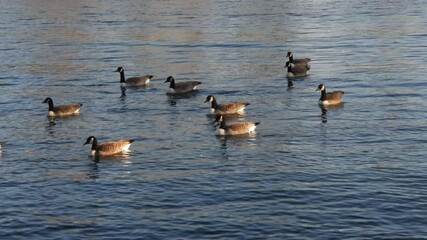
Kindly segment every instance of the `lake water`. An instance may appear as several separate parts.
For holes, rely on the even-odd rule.
[[[0,140],[5,142],[0,159],[0,239],[403,239],[427,238],[427,149],[426,105],[427,6],[424,1],[331,1],[323,0],[301,1],[42,1],[2,0],[0,11]],[[250,101],[246,115],[235,120],[261,122],[255,136],[222,138],[215,137],[210,117],[205,116],[210,105],[203,100],[212,93],[219,101]],[[135,138],[131,156],[103,158],[97,163],[87,156],[90,147],[82,145],[90,134],[102,141]],[[309,76],[295,81],[292,88],[287,88],[285,56],[290,49],[296,57],[310,57],[312,61]],[[40,103],[49,95],[57,105],[83,103],[81,116],[56,119],[55,125],[49,123],[46,104]],[[167,97],[165,79],[171,75],[178,81],[193,80],[204,82],[196,93],[179,97]],[[314,91],[321,82],[330,90],[345,91],[343,106],[322,112],[317,103],[320,93]],[[119,73],[112,72],[123,65],[127,77],[149,74],[154,75],[150,87],[126,89],[124,97],[119,84]]]

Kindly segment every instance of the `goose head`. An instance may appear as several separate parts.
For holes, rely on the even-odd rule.
[[[214,97],[213,95],[209,95],[208,97],[207,95],[206,101],[205,99],[204,103],[209,102],[213,102],[215,98]]]
[[[116,71],[113,72],[123,72],[124,71],[123,67],[118,67]]]
[[[53,100],[49,97],[48,97],[41,103],[50,103],[48,104],[53,103]]]
[[[324,91],[326,88],[324,84],[319,84],[317,89],[315,90],[318,91]]]
[[[171,76],[170,75],[164,83],[166,83],[174,81],[174,78]]]
[[[92,149],[95,145],[96,148],[97,142],[97,141],[95,137],[93,136],[89,136],[91,137],[88,137],[86,141],[83,145],[92,144]]]

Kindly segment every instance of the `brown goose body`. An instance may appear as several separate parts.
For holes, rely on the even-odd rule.
[[[211,102],[211,106],[208,112],[208,115],[221,115],[240,114],[244,114],[244,109],[251,103],[239,102],[225,102],[218,104],[215,97],[212,95],[210,95],[206,98],[205,102]]]
[[[171,76],[169,76],[165,82],[166,83],[170,82],[168,93],[170,94],[174,94],[187,93],[192,91],[196,89],[198,85],[202,84],[202,82],[196,81],[187,81],[176,83],[173,77]]]
[[[223,136],[240,135],[244,135],[254,133],[256,128],[260,123],[261,122],[238,122],[232,123],[227,125],[223,116],[219,115],[217,118],[217,122],[220,124],[217,128],[215,132],[216,135]]]
[[[130,146],[134,141],[133,139],[127,140],[121,140],[106,142],[99,144],[98,144],[97,140],[94,136],[90,136],[84,144],[84,145],[92,143],[92,145],[91,150],[89,155],[92,156],[108,156],[126,153],[127,152],[129,152],[129,148]]]
[[[296,66],[306,67],[306,68],[310,69],[310,63],[311,59],[309,58],[294,59],[293,57],[293,53],[289,51],[287,54],[288,59],[289,57],[289,62],[295,65]]]
[[[326,92],[326,88],[325,85],[321,84],[320,84],[316,90],[317,91],[321,91],[321,96],[318,101],[319,105],[323,106],[336,105],[342,103],[342,98],[345,92],[341,91]]]
[[[80,113],[80,110],[82,106],[82,104],[70,105],[64,105],[54,106],[53,101],[52,99],[48,97],[41,103],[48,103],[49,107],[48,112],[48,116],[54,117],[63,116],[68,116],[78,114]]]
[[[286,77],[288,78],[299,77],[303,77],[307,76],[307,71],[311,68],[303,66],[302,65],[298,66],[297,66],[292,63],[288,62],[286,62],[285,68],[287,68],[287,73]]]
[[[132,87],[144,86],[148,85],[150,81],[153,77],[152,75],[146,75],[141,77],[137,77],[125,78],[124,68],[119,66],[115,72],[119,72],[120,74],[120,81],[121,85]]]

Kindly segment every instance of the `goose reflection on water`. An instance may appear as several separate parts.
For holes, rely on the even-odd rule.
[[[167,102],[168,102],[170,106],[176,106],[177,102],[177,100],[184,99],[189,99],[194,97],[198,95],[199,91],[197,90],[189,92],[184,93],[176,94],[174,94],[166,93],[167,97]]]
[[[321,119],[322,123],[327,123],[327,113],[330,109],[331,110],[333,111],[342,109],[344,107],[344,103],[342,102],[340,103],[335,105],[325,106],[319,105],[319,107],[321,110]]]
[[[93,161],[93,163],[97,164],[103,162],[113,162],[111,163],[119,162],[122,164],[126,165],[130,165],[133,164],[132,158],[133,154],[133,152],[127,152],[129,153],[124,153],[115,155],[107,156],[94,156],[92,157]]]
[[[120,87],[121,91],[121,96],[119,97],[123,100],[125,100],[126,96],[126,94],[127,88],[123,86]]]
[[[2,155],[2,149],[4,145],[4,142],[0,142],[0,158]]]

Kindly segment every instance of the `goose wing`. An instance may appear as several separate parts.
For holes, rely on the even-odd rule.
[[[259,125],[259,122],[235,122],[237,123],[233,123],[227,126],[227,132],[228,132],[233,135],[244,134],[246,134],[254,131],[257,125]]]
[[[302,58],[300,59],[293,59],[293,62],[292,63],[296,65],[304,64],[308,64],[311,60],[310,58]]]
[[[307,69],[308,70],[309,70],[311,66],[310,67],[310,63],[311,59],[309,58],[305,58],[301,59],[294,59],[292,63],[296,66],[298,67],[302,67]]]
[[[149,83],[152,77],[153,76],[147,75],[140,77],[133,77],[129,78],[126,80],[126,84],[132,86],[140,86],[145,85]]]
[[[80,107],[81,109],[82,104],[78,104],[80,105],[65,105],[55,106],[53,110],[57,115],[67,115],[79,113]]]
[[[344,95],[344,92],[342,91],[333,91],[335,92],[330,92],[326,94],[326,100],[331,101],[339,101],[341,100],[343,95]]]
[[[116,141],[106,142],[99,145],[98,146],[96,150],[100,155],[108,155],[117,154],[128,150],[131,144],[134,140],[120,140]]]
[[[180,92],[192,91],[193,90],[199,85],[202,83],[198,81],[186,81],[184,82],[175,83],[175,91]]]
[[[306,73],[310,68],[310,66],[306,65],[292,65],[294,66],[290,68],[290,71],[295,74],[298,75],[306,74]]]
[[[218,109],[221,113],[225,114],[238,113],[236,112],[241,111],[250,103],[237,102],[223,102],[225,103],[218,104]]]

